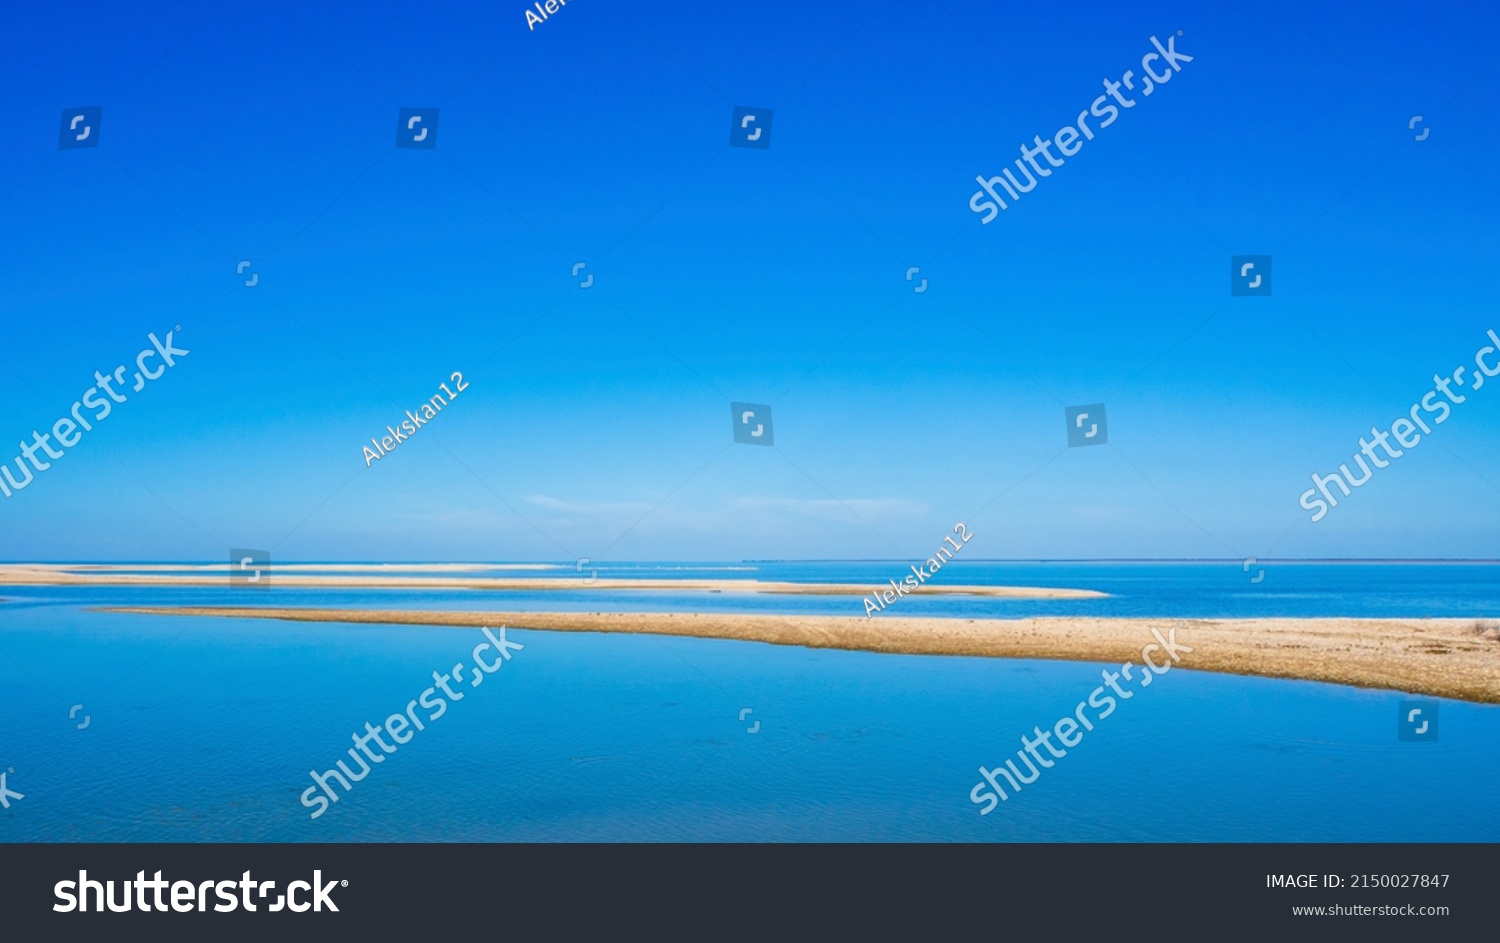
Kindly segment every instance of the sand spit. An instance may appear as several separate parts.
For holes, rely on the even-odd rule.
[[[705,591],[710,592],[865,596],[883,587],[866,584],[802,583],[723,578],[705,579],[628,579],[573,577],[524,577],[508,578],[440,576],[352,575],[303,575],[272,568],[272,586],[287,588],[408,589],[446,589],[498,591],[607,590]],[[139,573],[127,571],[141,568],[97,569],[43,565],[0,565],[0,585],[47,586],[186,586],[227,587],[228,575],[196,575],[183,571]],[[960,595],[1022,599],[1070,599],[1103,598],[1108,594],[1078,589],[928,584],[909,592],[921,595]]]
[[[215,607],[116,607],[104,611],[153,614],[329,622],[426,625],[455,627],[504,626],[553,631],[602,632],[691,636],[886,653],[1056,659],[1116,663],[1140,660],[1141,647],[1153,641],[1151,628],[1167,631],[1173,620],[1060,617],[1005,620],[979,619],[665,613],[534,613]],[[1484,703],[1500,703],[1500,640],[1477,632],[1471,619],[1268,618],[1187,620],[1176,623],[1176,642],[1194,649],[1182,655],[1180,667],[1223,673],[1315,681],[1399,691]]]

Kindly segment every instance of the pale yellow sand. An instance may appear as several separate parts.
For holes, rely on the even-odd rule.
[[[651,579],[592,579],[585,576],[501,578],[371,575],[336,576],[288,574],[283,566],[271,569],[272,586],[305,588],[400,589],[450,589],[531,591],[544,590],[651,590],[866,596],[890,585],[779,582],[723,578],[683,580]],[[220,569],[220,575],[193,575],[184,569],[168,568],[170,572],[130,573],[121,570],[147,568],[29,565],[0,565],[0,585],[191,586],[227,587],[227,565],[203,569]],[[1030,599],[1074,599],[1106,597],[1104,593],[1077,589],[927,584],[908,592],[930,595],[962,595]],[[431,569],[460,569],[469,565],[430,565]]]
[[[276,571],[303,571],[307,572],[328,571],[376,572],[387,571],[437,572],[467,572],[489,570],[564,570],[573,568],[557,564],[313,564],[277,563]],[[224,572],[230,570],[230,563],[196,565],[192,564],[79,564],[57,565],[42,564],[33,566],[61,571],[98,572],[144,571],[151,572]]]
[[[358,623],[510,627],[546,630],[676,635],[888,653],[958,655],[1140,663],[1142,646],[1153,642],[1152,627],[1166,632],[1173,620],[1054,617],[1019,620],[659,613],[531,613],[212,607],[131,607],[106,610],[115,612]],[[1401,691],[1479,702],[1500,703],[1500,639],[1474,631],[1472,619],[1278,619],[1188,620],[1177,623],[1176,642],[1194,648],[1179,661],[1181,667],[1225,673],[1317,681]]]

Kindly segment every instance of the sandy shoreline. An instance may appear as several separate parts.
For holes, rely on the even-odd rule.
[[[452,589],[496,591],[599,590],[630,590],[740,592],[798,595],[844,595],[862,598],[889,585],[842,583],[801,583],[725,578],[703,579],[612,579],[577,576],[561,577],[487,577],[360,575],[333,576],[289,574],[280,569],[272,569],[272,586],[289,588],[404,589]],[[151,567],[22,565],[0,565],[0,585],[33,586],[171,586],[228,587],[227,564],[208,567],[158,567],[170,572],[132,573]],[[908,592],[921,595],[961,595],[1021,599],[1071,599],[1104,598],[1109,594],[1080,589],[937,584],[929,583]],[[221,575],[189,575],[194,570],[217,570]],[[458,569],[465,565],[432,565],[433,570]]]
[[[1140,660],[1141,647],[1153,641],[1152,627],[1166,631],[1174,620],[1074,617],[1047,617],[1016,620],[665,613],[533,613],[216,607],[109,607],[102,611],[167,615],[276,619],[298,621],[477,627],[502,625],[537,630],[672,635],[887,653],[1029,658],[1117,663]],[[1475,632],[1473,619],[1406,619],[1266,618],[1187,620],[1177,623],[1176,641],[1195,650],[1182,655],[1180,667],[1222,673],[1314,681],[1399,691],[1484,703],[1500,703],[1500,640]]]

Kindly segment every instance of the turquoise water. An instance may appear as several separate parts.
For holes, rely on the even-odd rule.
[[[9,841],[766,840],[1498,841],[1500,821],[1487,810],[1500,770],[1500,708],[1442,701],[1438,742],[1397,741],[1398,693],[1174,670],[1139,691],[1034,782],[984,817],[969,799],[979,768],[1013,757],[1021,734],[1053,725],[1100,683],[1101,665],[821,651],[728,641],[510,630],[525,649],[414,736],[315,820],[299,800],[310,775],[346,759],[351,733],[401,710],[484,639],[479,630],[152,617],[86,611],[99,604],[377,605],[400,608],[711,609],[851,613],[855,600],[697,593],[527,593],[153,589],[6,588],[0,631],[0,765],[16,798],[0,814],[0,839]],[[968,564],[953,580],[1071,586],[1116,593],[1110,600],[1039,602],[903,598],[901,614],[1016,615],[1034,612],[1139,616],[1348,615],[1500,616],[1500,567],[1488,565],[1317,566],[1263,563],[1246,574],[1239,564]],[[898,575],[902,563],[758,564],[762,579],[843,580]],[[600,576],[732,575],[683,569],[602,570]]]

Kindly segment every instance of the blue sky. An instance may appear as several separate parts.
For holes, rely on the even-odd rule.
[[[1375,424],[1384,429],[1500,328],[1493,302],[1498,194],[1495,13],[1404,4],[1344,4],[1313,12],[1274,4],[1130,4],[1009,9],[953,0],[921,5],[573,1],[532,31],[520,5],[459,4],[420,13],[396,4],[30,9],[0,39],[0,100],[10,125],[0,152],[0,287],[8,343],[0,353],[0,443],[49,428],[93,381],[172,328],[191,355],[112,414],[0,510],[0,559],[222,559],[230,547],[270,548],[282,560],[917,558],[963,519],[982,557],[1500,556],[1500,383],[1474,393],[1434,434],[1315,525],[1297,503],[1311,473],[1336,470]],[[987,226],[967,207],[976,174],[996,175],[1036,133],[1048,137],[1176,31],[1190,63]],[[446,412],[369,469],[360,449],[459,370],[472,385]],[[729,401],[773,404],[774,448],[732,444]],[[1229,297],[1229,257],[1272,254],[1273,297]],[[59,114],[78,105],[104,105],[98,147],[58,151]],[[435,150],[394,148],[398,109],[437,106],[441,116]],[[1104,402],[1109,444],[1068,449],[1064,407]],[[769,150],[727,147],[734,106],[775,109]]]

